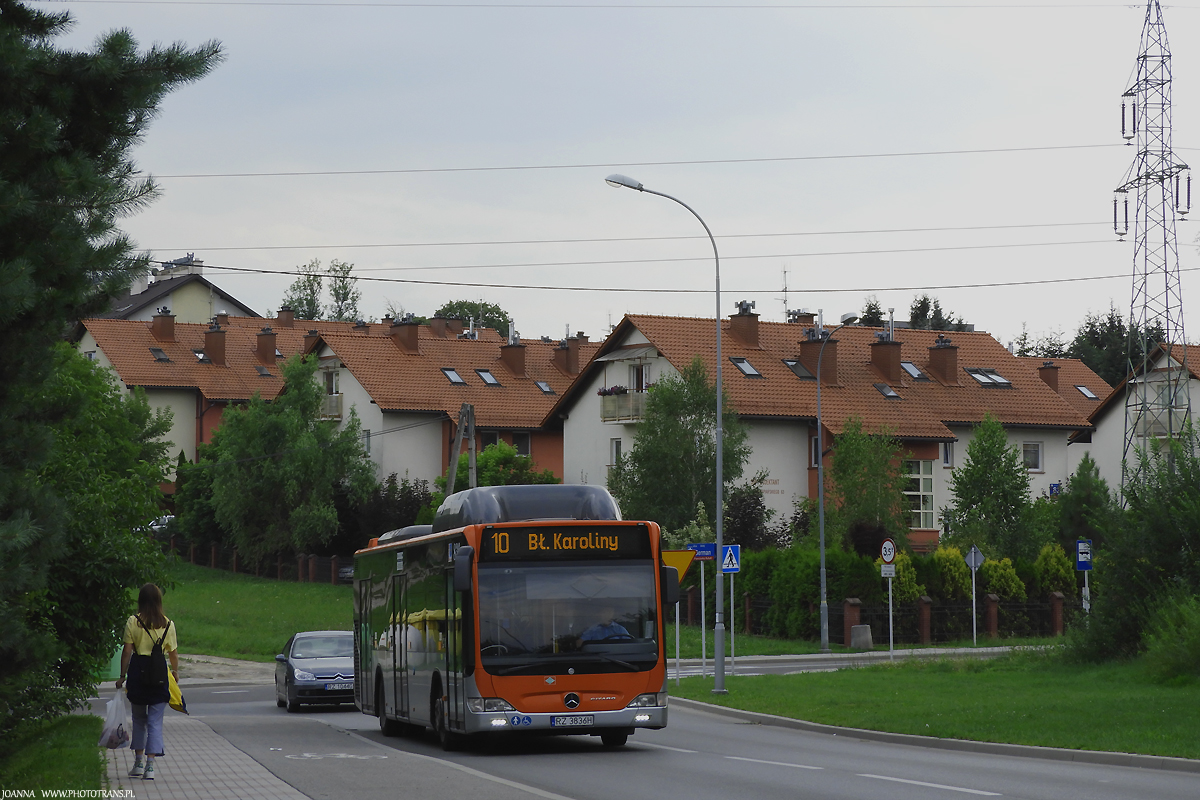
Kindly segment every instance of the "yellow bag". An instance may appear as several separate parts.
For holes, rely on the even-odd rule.
[[[175,677],[174,672],[168,672],[169,688],[169,704],[172,709],[187,714],[186,703],[183,697]]]

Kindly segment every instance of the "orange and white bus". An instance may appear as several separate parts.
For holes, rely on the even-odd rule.
[[[618,506],[605,489],[593,486],[542,485],[475,488],[452,495],[442,504],[431,527],[414,526],[381,537],[356,554],[354,586],[355,699],[362,712],[377,716],[385,736],[432,726],[447,750],[461,745],[466,737],[485,733],[599,736],[606,746],[621,746],[637,728],[662,729],[667,723],[666,662],[663,639],[664,610],[678,601],[677,571],[661,564],[657,523],[621,520]]]

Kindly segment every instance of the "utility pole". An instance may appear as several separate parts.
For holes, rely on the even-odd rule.
[[[1187,371],[1183,309],[1175,222],[1190,211],[1191,179],[1189,167],[1175,156],[1172,149],[1171,56],[1159,0],[1147,0],[1135,80],[1122,97],[1122,136],[1138,150],[1114,197],[1114,228],[1119,237],[1129,233],[1129,193],[1135,194],[1133,237],[1133,285],[1127,344],[1128,379],[1126,387],[1122,482],[1124,486],[1142,480],[1136,451],[1149,448],[1152,442],[1172,439],[1180,433],[1190,410],[1189,375]],[[1160,340],[1170,350],[1151,367],[1150,357]]]

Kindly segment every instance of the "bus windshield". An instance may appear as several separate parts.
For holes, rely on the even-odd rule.
[[[572,670],[577,673],[648,670],[657,663],[658,631],[653,563],[644,562],[574,562],[566,563],[508,563],[479,565],[479,623],[482,666],[491,674],[557,674]]]

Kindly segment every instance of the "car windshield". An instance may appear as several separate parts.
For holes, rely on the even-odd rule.
[[[317,636],[299,637],[294,641],[291,652],[291,658],[341,658],[353,656],[353,641],[350,634],[333,636]]]
[[[481,564],[479,568],[479,623],[482,665],[494,674],[557,672],[570,668],[585,672],[648,669],[656,663],[658,654],[654,572],[653,564],[642,561],[629,563]]]

